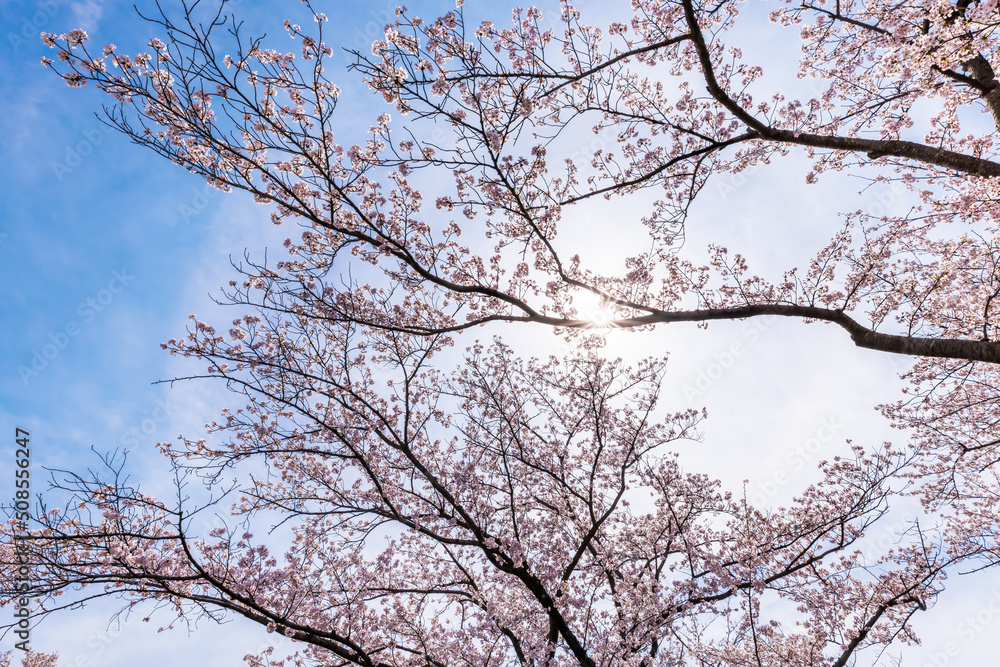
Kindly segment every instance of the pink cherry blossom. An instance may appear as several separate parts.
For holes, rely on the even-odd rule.
[[[773,22],[798,31],[798,75],[819,85],[806,95],[745,56],[732,29],[761,10],[748,3],[636,0],[603,30],[566,0],[552,18],[532,7],[471,26],[460,1],[433,21],[399,10],[369,51],[355,53],[352,68],[387,106],[362,135],[345,139],[336,114],[340,90],[327,75],[323,16],[313,11],[312,34],[286,20],[296,53],[280,53],[251,38],[229,43],[164,15],[150,53],[90,55],[84,31],[41,37],[58,55],[42,61],[74,87],[91,82],[118,102],[107,119],[126,135],[225,190],[242,189],[271,209],[275,224],[295,220],[306,229],[286,246],[291,258],[271,266],[247,265],[227,296],[247,313],[220,330],[194,317],[187,335],[164,344],[171,353],[198,359],[247,403],[224,412],[205,434],[160,446],[183,480],[200,474],[216,484],[238,472],[225,524],[204,534],[193,530],[191,517],[214,508],[149,497],[124,485],[112,460],[104,478],[68,476],[66,512],[40,512],[29,539],[38,602],[47,614],[89,596],[161,603],[179,619],[229,611],[304,644],[299,660],[356,665],[849,665],[896,643],[918,643],[911,619],[932,607],[950,571],[995,567],[1000,546],[1000,336],[995,325],[1000,298],[1000,85],[995,72],[1000,21],[995,2],[787,2],[767,12]],[[600,328],[630,329],[771,315],[832,324],[863,349],[915,357],[904,398],[878,408],[902,433],[904,445],[851,446],[850,455],[821,463],[819,480],[777,512],[755,506],[737,490],[680,468],[673,443],[698,438],[699,411],[667,412],[658,404],[666,351],[631,365],[602,356]],[[842,223],[813,255],[771,277],[756,274],[744,250],[719,237],[702,262],[685,253],[685,231],[710,180],[746,172],[795,152],[809,159],[806,185],[842,171],[901,188],[915,203],[906,214],[841,209]],[[650,191],[647,237],[616,272],[589,267],[571,249],[572,217],[596,200],[631,197]],[[561,359],[520,358],[504,340],[469,340],[494,323],[514,323],[571,337],[577,351]],[[899,498],[918,497],[937,526],[916,525],[890,550],[870,558],[861,552],[864,538]],[[559,141],[574,132],[611,138],[574,155]],[[292,532],[280,551],[261,537],[275,517]],[[12,527],[6,526],[0,568],[15,568]],[[457,368],[442,361],[459,341],[466,351]],[[599,318],[584,311],[587,300],[602,304]],[[249,664],[270,664],[267,654],[247,656]]]

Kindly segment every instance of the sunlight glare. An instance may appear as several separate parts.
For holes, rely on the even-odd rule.
[[[605,301],[595,294],[588,292],[583,292],[578,294],[574,298],[574,302],[577,307],[577,313],[579,318],[589,322],[588,328],[603,329],[608,329],[614,327],[613,323],[616,318],[613,312]]]

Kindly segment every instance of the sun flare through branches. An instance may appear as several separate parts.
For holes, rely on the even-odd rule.
[[[613,304],[607,299],[588,291],[582,291],[574,295],[573,302],[578,318],[588,323],[585,328],[596,330],[607,330],[619,327],[616,323],[617,318]]]
[[[213,20],[196,1],[148,19],[162,35],[134,56],[110,44],[98,50],[84,31],[42,35],[57,57],[42,61],[75,89],[90,82],[113,99],[104,119],[134,142],[171,160],[223,191],[241,191],[268,208],[273,223],[295,229],[282,262],[240,263],[223,299],[240,313],[218,328],[197,318],[163,348],[199,363],[238,397],[207,430],[161,447],[178,476],[176,496],[163,501],[140,493],[112,472],[64,473],[64,509],[41,511],[16,546],[10,521],[0,536],[0,580],[14,580],[24,547],[32,575],[29,595],[46,614],[73,609],[98,596],[159,605],[188,620],[234,614],[302,643],[305,664],[369,667],[846,667],[921,643],[910,620],[929,611],[951,573],[986,570],[1000,563],[1000,331],[996,326],[1000,289],[1000,27],[996,0],[886,0],[844,1],[640,0],[599,7],[620,19],[598,28],[567,0],[548,16],[535,7],[483,21],[494,3],[447,0],[438,18],[420,18],[399,6],[372,45],[350,52],[342,75],[361,79],[370,108],[332,81],[338,25],[304,0],[302,25],[285,19],[282,41],[246,35],[245,4],[223,2]],[[897,442],[841,441],[842,452],[815,462],[780,506],[758,504],[718,469],[684,470],[680,443],[694,440],[705,409],[668,410],[665,338],[642,337],[650,328],[770,317],[819,323],[786,335],[804,336],[832,323],[850,353],[910,359],[904,391],[873,400]],[[185,483],[201,474],[212,494],[233,471],[233,500],[225,526],[196,537]],[[760,226],[742,224],[708,183],[733,189],[751,173],[765,182]],[[887,550],[864,549],[900,505],[924,512]],[[864,209],[847,174],[900,193],[907,206]],[[767,453],[790,418],[753,414],[768,435],[721,444]],[[797,67],[772,68],[758,50],[763,32],[799,50]],[[735,372],[719,380],[743,398],[765,385],[787,397],[790,384],[769,371],[740,386]],[[533,336],[558,335],[572,350],[541,360],[542,345],[506,334],[517,327]],[[610,331],[647,343],[612,361],[598,354]],[[600,264],[571,253],[573,243],[606,243]],[[784,202],[826,187],[805,215]],[[268,546],[276,515],[290,532],[279,550]],[[649,492],[648,505],[628,501],[634,488]],[[735,363],[743,343],[734,341],[725,363]]]

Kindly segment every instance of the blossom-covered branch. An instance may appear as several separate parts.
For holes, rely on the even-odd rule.
[[[41,513],[30,539],[39,584],[33,593],[49,612],[97,596],[164,604],[182,619],[231,612],[305,643],[304,660],[363,665],[848,665],[868,650],[917,640],[908,622],[933,604],[949,568],[1000,563],[1000,513],[997,297],[1000,293],[1000,165],[997,142],[995,2],[790,2],[769,14],[778,25],[799,30],[799,73],[820,87],[808,95],[744,57],[731,30],[754,6],[734,1],[632,1],[632,14],[598,29],[566,1],[554,21],[535,8],[515,10],[511,22],[470,24],[461,8],[428,21],[401,9],[369,52],[353,54],[352,68],[389,107],[355,138],[336,123],[340,90],[327,75],[326,17],[305,2],[312,29],[285,21],[297,53],[275,52],[222,9],[206,23],[162,14],[151,19],[167,39],[129,57],[110,44],[93,54],[83,31],[43,36],[60,61],[46,60],[72,87],[92,83],[115,99],[105,119],[136,142],[176,162],[223,190],[244,190],[271,209],[275,224],[296,219],[305,229],[276,266],[247,264],[227,297],[246,311],[223,336],[203,321],[166,348],[194,358],[249,402],[214,425],[209,436],[164,449],[178,471],[178,498],[169,504],[128,487],[118,476],[65,477],[66,507]],[[658,411],[663,356],[629,366],[598,355],[599,339],[583,335],[581,350],[563,359],[520,359],[506,343],[470,344],[457,370],[442,367],[443,351],[467,332],[498,321],[576,330],[751,318],[767,314],[833,323],[864,349],[916,356],[906,399],[880,409],[912,438],[906,447],[861,447],[820,466],[819,480],[777,513],[755,506],[704,475],[683,472],[670,445],[694,437],[700,413]],[[903,186],[913,206],[901,216],[848,210],[824,247],[770,279],[753,274],[741,250],[722,237],[698,260],[682,244],[707,182],[783,158],[795,150],[810,160],[807,184],[840,170]],[[643,215],[617,206],[603,222],[610,238],[631,222],[647,237],[617,271],[598,272],[570,250],[576,214],[601,201],[623,201],[642,190],[656,194]],[[885,554],[863,555],[863,540],[897,496],[916,493],[937,524],[914,528]],[[185,485],[199,476],[217,491],[225,472],[245,470],[225,525],[200,533]],[[287,526],[289,547],[280,557],[250,528]],[[575,148],[580,131],[607,137],[599,147]],[[582,307],[583,296],[602,304],[599,319]],[[4,541],[0,567],[13,567],[13,553]]]

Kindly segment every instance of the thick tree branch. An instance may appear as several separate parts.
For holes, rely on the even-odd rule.
[[[1000,364],[1000,343],[991,341],[943,338],[927,338],[881,333],[864,326],[843,311],[819,307],[789,304],[760,304],[734,307],[658,313],[613,321],[610,326],[621,327],[630,327],[661,323],[682,322],[701,322],[740,319],[765,315],[821,320],[839,325],[847,331],[857,346],[878,351],[924,357],[952,358]],[[547,323],[574,328],[589,328],[594,326],[592,322],[548,318]]]
[[[980,52],[973,58],[963,62],[962,65],[979,85],[979,90],[983,100],[993,116],[996,128],[1000,131],[1000,83],[997,79],[994,69],[987,58]]]
[[[761,139],[811,147],[865,153],[870,158],[896,157],[946,168],[973,176],[1000,177],[1000,163],[968,155],[909,141],[872,139],[815,134],[775,128],[763,122],[732,99],[717,80],[710,52],[696,15],[692,0],[684,0],[683,4],[692,42],[696,48],[708,91],[713,98],[749,128],[759,133]]]

